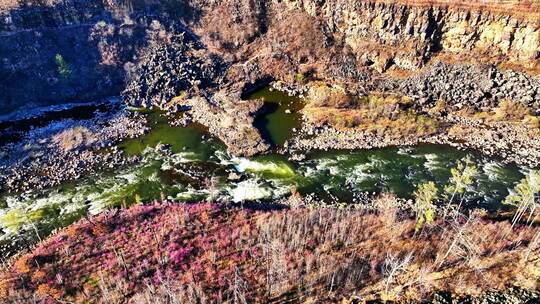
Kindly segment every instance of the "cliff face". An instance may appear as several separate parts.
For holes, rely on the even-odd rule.
[[[251,73],[255,78],[269,75],[279,78],[286,72],[292,75],[311,71],[316,64],[323,73],[337,69],[350,76],[363,68],[383,72],[393,67],[413,71],[423,67],[435,58],[441,58],[450,63],[473,62],[501,64],[534,72],[540,67],[540,15],[533,4],[526,1],[433,1],[377,0],[365,1],[343,0],[322,1],[318,0],[241,0],[188,0],[84,1],[80,0],[60,1],[53,0],[17,2],[13,0],[0,4],[0,114],[25,106],[32,106],[81,100],[89,100],[121,92],[132,66],[139,61],[141,51],[154,40],[164,39],[167,33],[193,30],[207,49],[230,66],[239,66],[235,80],[249,78],[245,72],[254,61],[259,65]]]
[[[150,9],[144,13],[142,8],[137,9],[126,6],[109,7],[105,5],[106,1],[73,1],[27,5],[17,5],[0,11],[0,115],[20,108],[31,107],[67,102],[88,101],[117,94],[123,89],[126,75],[126,63],[137,60],[137,52],[161,31],[169,31],[170,25],[166,19],[156,16],[156,12]]]
[[[540,61],[540,17],[532,5],[528,12],[524,11],[526,7],[514,6],[515,10],[501,11],[502,4],[494,3],[490,6],[475,6],[473,1],[466,5],[457,1],[452,6],[451,1],[430,1],[430,6],[424,1],[365,1],[343,0],[327,1],[307,0],[293,1],[284,1],[289,9],[301,9],[313,16],[318,16],[325,21],[330,29],[342,35],[346,41],[366,64],[373,63],[378,70],[382,71],[392,64],[405,69],[414,69],[420,67],[437,53],[446,53],[491,63],[511,63],[530,69],[538,68]]]

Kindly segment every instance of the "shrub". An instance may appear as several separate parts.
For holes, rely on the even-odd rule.
[[[308,96],[309,103],[303,111],[308,120],[317,125],[327,124],[340,129],[360,128],[364,131],[391,139],[407,137],[407,136],[418,137],[427,136],[435,133],[439,128],[439,123],[437,119],[421,114],[416,113],[408,108],[412,100],[406,97],[400,97],[392,95],[374,95],[357,98],[348,95],[341,89],[321,85],[311,87]]]
[[[498,107],[493,110],[493,114],[489,119],[493,121],[508,121],[512,122],[513,121],[518,122],[522,121],[531,116],[531,112],[527,106],[520,102],[508,100],[504,100],[500,102]]]
[[[56,54],[55,56],[55,60],[57,67],[57,71],[59,75],[63,78],[67,78],[71,75],[72,71],[70,66],[65,60],[61,54]]]
[[[414,210],[416,214],[417,221],[416,225],[415,230],[418,231],[425,225],[429,225],[434,222],[435,214],[435,208],[433,202],[437,196],[438,190],[434,182],[427,182],[419,185],[417,189],[414,193],[415,199]]]
[[[350,107],[353,103],[353,98],[346,93],[343,89],[336,87],[332,87],[322,84],[324,85],[319,85],[313,86],[309,89],[308,93],[309,107],[324,107],[341,108],[345,108]]]

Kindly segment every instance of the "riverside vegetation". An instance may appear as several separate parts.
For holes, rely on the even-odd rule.
[[[430,146],[359,151],[335,151],[310,153],[299,159],[294,155],[270,155],[248,158],[230,156],[221,142],[207,135],[201,126],[171,126],[168,119],[156,113],[149,113],[144,119],[149,125],[149,133],[109,148],[140,159],[134,164],[52,189],[5,196],[6,207],[2,209],[3,254],[19,253],[7,259],[1,277],[3,295],[10,303],[69,301],[78,302],[192,303],[313,301],[414,300],[457,298],[475,296],[498,299],[535,299],[538,252],[537,205],[540,181],[538,172],[529,168],[510,165],[474,153]],[[70,130],[52,132],[51,143],[61,151],[84,149],[102,140],[87,128],[76,127]],[[282,101],[274,111],[261,118],[269,136],[282,133],[282,129],[273,125],[286,123],[290,129],[302,126],[289,109],[302,112],[289,101]],[[286,95],[266,89],[254,96],[277,100],[287,100]],[[250,207],[258,210],[239,208],[237,204],[245,204],[261,202]],[[373,108],[387,101],[373,97]],[[206,200],[217,204],[197,203]],[[489,290],[503,293],[486,294]],[[31,134],[42,134],[38,129]]]
[[[507,199],[509,203],[518,202],[519,208],[512,221],[506,220],[494,221],[481,211],[462,212],[445,204],[437,208],[434,204],[438,190],[432,182],[420,185],[413,204],[406,210],[393,195],[383,195],[374,199],[367,209],[305,208],[259,211],[204,204],[182,205],[162,202],[110,212],[81,221],[59,232],[29,253],[17,257],[12,265],[4,269],[0,277],[3,298],[22,303],[42,300],[111,303],[220,303],[341,301],[345,303],[377,299],[384,300],[422,300],[432,297],[433,290],[449,292],[455,297],[478,294],[482,291],[504,289],[511,285],[534,288],[539,278],[540,232],[533,226],[538,215],[536,203],[530,204],[529,198],[540,193],[540,173],[534,172],[516,187],[516,192]],[[446,189],[451,196],[448,203],[465,192],[473,170],[465,168],[462,172],[454,171],[454,183]],[[518,294],[509,294],[508,299],[523,300]]]

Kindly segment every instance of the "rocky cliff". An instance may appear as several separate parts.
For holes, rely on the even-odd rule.
[[[115,3],[101,0],[89,1],[66,1],[15,3],[11,6],[5,5],[0,11],[0,114],[24,107],[32,107],[65,102],[90,101],[94,99],[118,94],[123,88],[130,62],[137,62],[138,51],[163,32],[173,30],[175,25],[174,18],[169,18],[159,14],[159,10],[145,5],[135,7],[129,3]]]
[[[538,68],[540,61],[540,15],[534,10],[540,7],[530,3],[527,10],[526,1],[470,1],[466,3],[459,1],[359,1],[347,0],[325,1],[309,0],[293,1],[284,1],[289,9],[301,9],[313,16],[319,16],[333,32],[343,35],[346,42],[358,55],[364,64],[373,64],[380,72],[393,65],[406,69],[413,69],[421,67],[433,57],[441,53],[457,55],[456,60],[461,60],[461,57],[493,63],[510,63],[530,69]]]
[[[466,63],[491,65],[495,67],[522,71],[529,78],[536,73],[540,65],[540,15],[536,1],[432,1],[378,0],[364,1],[342,0],[323,1],[315,0],[244,0],[240,1],[220,0],[122,1],[83,0],[51,1],[4,1],[0,7],[0,114],[22,107],[91,99],[117,94],[125,88],[125,83],[142,54],[153,41],[167,42],[170,33],[189,32],[207,51],[206,57],[216,58],[228,72],[223,82],[254,81],[267,76],[293,82],[301,75],[309,75],[334,81],[348,78],[349,82],[360,84],[362,88],[378,89],[382,86],[371,86],[373,79],[428,74],[432,62],[441,61],[451,65]],[[529,101],[537,98],[534,88],[528,96],[521,96],[529,82],[516,93],[503,96],[518,95]],[[171,71],[172,78],[191,73],[191,71]],[[382,88],[401,86],[383,84]],[[407,94],[419,95],[406,89]],[[183,81],[171,79],[174,84]]]

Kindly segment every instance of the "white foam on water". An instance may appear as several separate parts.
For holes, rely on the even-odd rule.
[[[234,202],[252,201],[264,199],[273,197],[273,191],[266,186],[264,186],[257,180],[250,179],[241,182],[235,185],[235,187],[228,189],[229,194]]]
[[[78,212],[84,209],[86,206],[84,203],[84,201],[75,201],[73,202],[62,206],[60,214],[63,215],[70,215]]]
[[[217,163],[225,166],[230,165],[232,164],[231,159],[232,158],[228,152],[223,150],[217,150],[216,152],[215,150],[214,156],[220,161]]]
[[[375,155],[368,156],[369,162],[373,168],[382,168],[391,162],[388,160]]]
[[[194,162],[199,161],[199,157],[196,153],[192,152],[182,152],[171,155],[171,156],[166,158],[162,164],[160,169],[165,171],[174,169],[175,166],[179,164],[191,163]]]
[[[124,180],[125,182],[125,184],[131,184],[135,183],[140,180],[140,177],[138,173],[134,171],[135,172],[127,172],[123,174],[116,176],[115,180],[116,180],[119,182],[114,184],[119,185],[117,184],[121,182],[118,180]]]
[[[435,170],[443,168],[443,167],[439,159],[438,155],[434,154],[425,154],[424,157],[426,160],[427,161],[423,164],[425,168],[429,169],[430,170]]]
[[[378,174],[369,172],[373,170],[374,166],[375,165],[371,162],[367,163],[364,163],[356,165],[353,169],[351,173],[346,179],[347,183],[351,184],[356,185],[371,179],[376,178]]]
[[[268,173],[276,176],[283,177],[295,177],[295,172],[288,164],[281,162],[276,163],[276,162],[263,161],[263,162],[258,161],[254,161],[246,158],[236,158],[236,157],[230,160],[238,172],[263,173]]]
[[[278,181],[274,181],[273,183],[272,181],[273,191],[273,198],[280,198],[288,195],[291,194],[292,188],[296,186],[296,184],[294,184]]]
[[[36,199],[32,198],[23,199],[21,200],[14,197],[7,197],[5,200],[9,207],[0,210],[0,224],[6,234],[13,235],[18,233],[22,229],[27,228],[40,221],[47,218],[46,209],[52,207],[61,207],[61,216],[70,210],[64,211],[65,206],[70,206],[72,210],[80,208],[77,204],[73,204],[71,198],[73,196],[68,193],[58,193],[50,192],[48,196]],[[12,216],[4,217],[8,214]]]
[[[188,187],[186,191],[181,192],[177,194],[175,198],[179,200],[187,200],[189,201],[197,199],[201,197],[205,197],[209,195],[210,194],[209,190],[204,189],[200,190],[195,189],[191,187]]]
[[[328,170],[331,175],[339,175],[343,173],[343,169],[342,169],[337,165],[339,164],[338,160],[334,159],[328,159],[324,158],[322,159],[318,159],[316,163],[316,167],[317,171]]]
[[[304,177],[308,178],[312,178],[317,176],[320,172],[314,168],[311,167],[307,164],[302,164],[302,165],[299,170],[299,173],[303,175]]]
[[[153,172],[147,176],[143,171],[144,168],[136,168],[139,170],[133,170],[130,172],[126,172],[115,177],[103,179],[97,186],[98,189],[88,190],[87,198],[90,202],[89,213],[95,215],[100,213],[107,209],[115,202],[121,201],[123,198],[136,194],[134,193],[126,193],[126,190],[133,185],[146,182],[156,182],[160,181],[159,177],[157,172]]]
[[[492,161],[485,163],[482,168],[483,172],[487,177],[488,181],[498,181],[496,182],[504,181],[504,169],[501,163],[496,161]]]
[[[422,156],[416,155],[415,156],[412,152],[415,150],[411,147],[399,147],[397,153],[401,155],[404,155],[413,157],[417,158]]]

